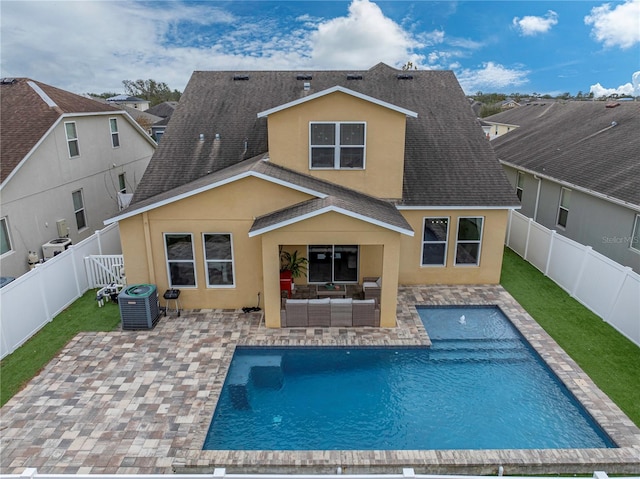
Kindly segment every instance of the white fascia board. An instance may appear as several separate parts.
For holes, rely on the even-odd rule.
[[[355,91],[339,86],[335,86],[328,89],[310,95],[278,106],[258,113],[257,116],[259,118],[266,117],[272,114],[294,106],[299,105],[336,92],[344,93],[366,101],[404,114],[410,117],[416,118],[418,114],[412,111]]]
[[[505,126],[510,127],[519,128],[520,126],[521,125],[509,124],[501,122],[493,121],[482,118],[481,121],[483,121],[491,125]]]
[[[621,206],[640,212],[640,205],[627,202],[587,188],[538,172],[503,160],[499,160],[500,163],[511,168],[528,173],[535,176],[566,187],[570,189],[576,190],[581,192],[615,204]]]
[[[305,193],[318,198],[324,198],[329,195],[323,193],[296,185],[261,173],[257,173],[253,171],[248,171],[207,185],[154,203],[119,216],[107,219],[103,223],[107,225],[172,203],[219,187],[249,177],[254,177],[298,191]]]
[[[273,225],[250,232],[248,237],[253,237],[293,224],[330,212],[334,212],[360,220],[387,229],[409,236],[414,236],[414,232],[409,230],[378,221],[366,216],[355,213],[345,209],[333,206],[328,206],[312,212],[289,219]]]
[[[399,210],[516,210],[521,208],[521,206],[513,205],[515,206],[462,206],[458,205],[446,206],[434,206],[430,205],[420,206],[401,206],[399,205],[395,207]]]

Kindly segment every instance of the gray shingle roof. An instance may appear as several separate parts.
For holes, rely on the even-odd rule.
[[[451,71],[411,71],[409,79],[398,79],[403,72],[382,64],[365,71],[248,71],[239,76],[234,72],[194,72],[135,194],[134,204],[240,162],[268,151],[266,118],[257,118],[257,113],[338,85],[418,113],[418,118],[407,118],[407,131],[405,145],[405,168],[402,204],[409,206],[488,206],[507,207],[519,204],[455,77]],[[304,92],[303,82],[311,83],[311,90]],[[362,77],[358,80],[349,79],[348,74]],[[204,141],[199,141],[200,134],[204,134]]]
[[[25,78],[17,78],[12,82],[3,82],[0,86],[0,183],[5,180],[50,128],[64,114],[118,111],[116,108],[54,87],[43,83]],[[54,102],[56,106],[51,106],[28,84],[30,82],[37,86]]]
[[[513,109],[487,118],[487,120],[519,125],[519,128],[497,138],[491,142],[498,157],[502,161],[636,205],[640,205],[640,102],[621,102],[614,108],[608,108],[606,102],[596,101],[592,102],[539,102]]]

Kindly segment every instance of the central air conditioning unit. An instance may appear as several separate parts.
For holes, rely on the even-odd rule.
[[[121,291],[118,298],[123,330],[134,330],[153,329],[159,320],[160,316],[160,310],[156,285],[146,284],[130,285]]]
[[[57,255],[63,252],[67,249],[72,245],[72,241],[68,238],[56,238],[42,245],[43,257],[45,261],[52,258]]]

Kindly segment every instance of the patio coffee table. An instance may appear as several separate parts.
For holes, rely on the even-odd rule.
[[[334,285],[334,288],[329,288],[325,285],[316,285],[316,292],[317,298],[332,297],[337,297],[346,298],[346,285]]]

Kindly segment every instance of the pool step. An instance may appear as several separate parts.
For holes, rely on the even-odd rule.
[[[230,370],[226,381],[232,403],[235,409],[245,410],[250,409],[250,405],[248,393],[248,387],[250,383],[256,387],[277,389],[281,387],[284,381],[282,367],[282,355],[259,355],[257,356],[243,356],[234,358],[233,366]]]
[[[429,355],[430,361],[463,362],[518,362],[530,360],[531,356],[525,346],[517,339],[509,339],[505,340],[434,340]]]

